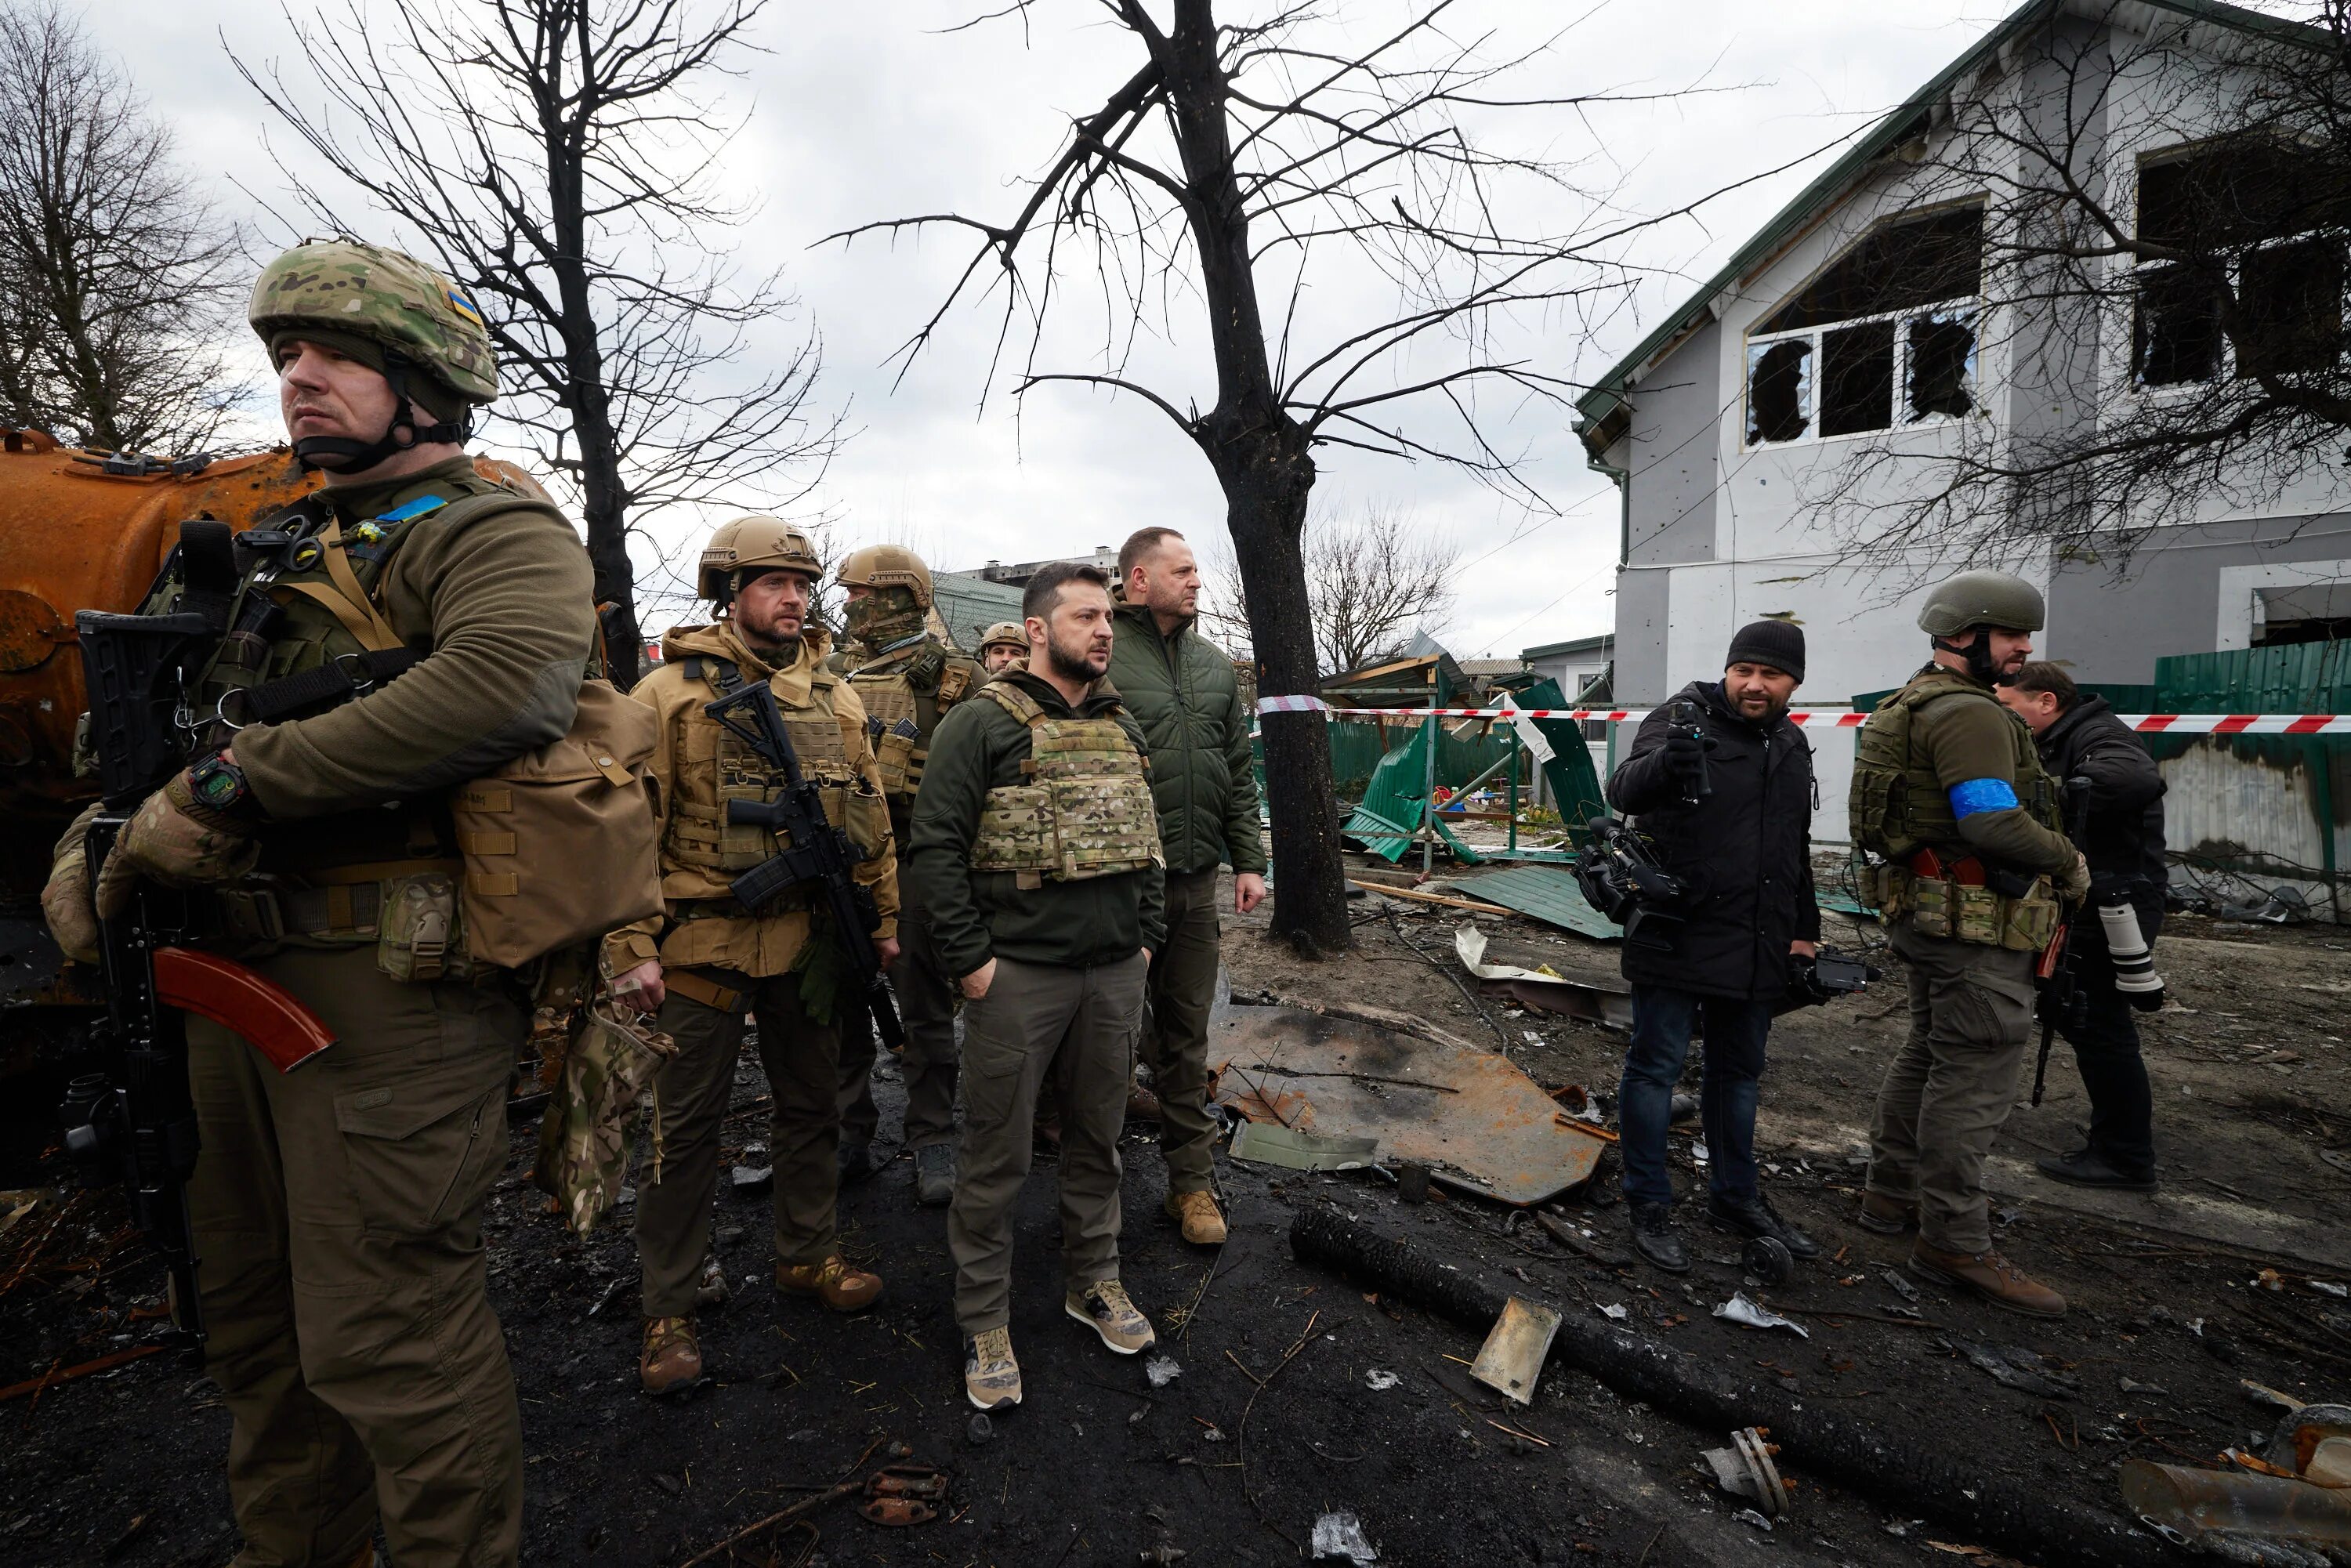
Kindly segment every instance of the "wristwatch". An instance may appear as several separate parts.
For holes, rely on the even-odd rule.
[[[224,754],[217,752],[193,764],[186,775],[188,791],[195,803],[238,823],[256,821],[261,815],[244,771]]]

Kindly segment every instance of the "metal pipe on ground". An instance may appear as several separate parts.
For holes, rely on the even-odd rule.
[[[1802,1398],[1604,1323],[1565,1316],[1552,1346],[1551,1358],[1593,1376],[1615,1392],[1712,1432],[1763,1426],[1780,1448],[1782,1468],[1877,1498],[2026,1562],[2064,1563],[2071,1568],[2171,1568],[2179,1561],[2177,1550],[2117,1513],[2080,1506],[1971,1468],[1963,1455],[1943,1453],[1853,1418],[1808,1407]],[[1388,1238],[1323,1206],[1300,1209],[1290,1228],[1292,1252],[1301,1262],[1332,1269],[1485,1333],[1500,1314],[1507,1294],[1406,1242]]]

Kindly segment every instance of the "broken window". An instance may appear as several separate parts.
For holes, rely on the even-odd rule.
[[[2220,324],[2220,287],[2199,268],[2171,265],[2142,273],[2134,340],[2137,379],[2143,385],[2162,386],[2209,381],[2217,374],[2220,360],[2221,333]]]
[[[1933,419],[1963,417],[1975,410],[1976,298],[1980,289],[1982,207],[1970,204],[1884,226],[1860,240],[1757,327],[1749,345],[1749,444],[1881,431]],[[1811,373],[1818,366],[1818,420],[1811,418]]]

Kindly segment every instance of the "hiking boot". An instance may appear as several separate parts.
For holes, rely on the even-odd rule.
[[[940,1144],[917,1148],[914,1153],[915,1170],[914,1196],[916,1204],[922,1207],[945,1207],[952,1201],[956,1177],[955,1150],[951,1145]]]
[[[1134,1304],[1120,1281],[1114,1279],[1094,1282],[1081,1292],[1065,1295],[1065,1310],[1070,1317],[1094,1329],[1105,1345],[1118,1354],[1130,1355],[1153,1347],[1156,1338],[1150,1323]]]
[[[1164,1212],[1179,1223],[1183,1239],[1189,1244],[1209,1246],[1223,1244],[1228,1237],[1228,1227],[1213,1194],[1202,1190],[1169,1194],[1164,1203]]]
[[[856,1185],[871,1177],[879,1168],[874,1159],[870,1140],[843,1138],[837,1147],[837,1174],[840,1186]]]
[[[883,1295],[883,1282],[877,1275],[851,1268],[838,1253],[815,1265],[777,1265],[777,1287],[785,1293],[820,1298],[825,1306],[837,1312],[851,1313],[869,1309]]]
[[[1137,1084],[1131,1084],[1124,1113],[1125,1120],[1156,1122],[1163,1120],[1163,1113],[1159,1099],[1152,1090]]]
[[[1049,1115],[1041,1113],[1035,1118],[1032,1128],[1032,1144],[1039,1149],[1056,1154],[1061,1150],[1062,1140],[1061,1127],[1058,1113]]]
[[[1863,1196],[1855,1219],[1863,1228],[1881,1235],[1898,1235],[1917,1227],[1918,1212],[1917,1203],[1874,1190],[1866,1190]]]
[[[2152,1192],[2158,1189],[2158,1181],[2151,1176],[2137,1177],[2116,1167],[2095,1151],[2085,1147],[2063,1155],[2043,1155],[2035,1160],[2036,1168],[2054,1180],[2079,1186],[2136,1192]]]
[[[1748,1238],[1769,1237],[1779,1240],[1794,1259],[1807,1260],[1817,1258],[1822,1251],[1818,1244],[1794,1225],[1777,1214],[1766,1197],[1759,1192],[1749,1198],[1735,1200],[1710,1194],[1706,1210],[1714,1228]]]
[[[1693,1266],[1686,1247],[1672,1225],[1670,1207],[1661,1203],[1635,1201],[1628,1205],[1633,1247],[1639,1256],[1659,1269],[1674,1274],[1687,1273]]]
[[[704,1362],[690,1316],[649,1319],[644,1323],[640,1362],[641,1386],[646,1394],[656,1396],[684,1393],[698,1385],[703,1378]]]
[[[983,1332],[967,1343],[965,1378],[967,1398],[974,1406],[983,1411],[1018,1406],[1023,1397],[1020,1373],[1011,1347],[1008,1327],[998,1327]]]
[[[1930,1247],[1922,1238],[1915,1244],[1907,1264],[1909,1271],[1923,1278],[1967,1290],[1997,1306],[2028,1315],[2054,1318],[2064,1315],[2067,1304],[2063,1295],[2030,1278],[1996,1250],[1989,1249],[1979,1254],[1950,1252]]]

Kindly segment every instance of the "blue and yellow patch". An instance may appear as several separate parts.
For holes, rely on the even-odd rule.
[[[475,326],[486,329],[486,321],[472,300],[453,287],[444,290],[448,303],[461,316]]]

